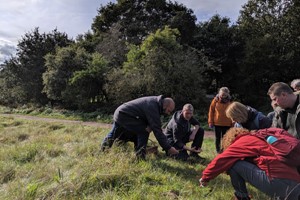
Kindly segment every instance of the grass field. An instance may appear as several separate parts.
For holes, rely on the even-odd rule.
[[[210,160],[216,155],[214,149],[214,141],[211,137],[205,139],[201,156],[206,157],[206,162],[201,163],[183,162],[167,158],[161,150],[158,155],[150,154],[145,161],[137,161],[133,152],[133,148],[131,144],[119,147],[114,147],[108,152],[99,154],[99,144],[109,130],[94,127],[79,125],[15,119],[11,117],[0,117],[0,200],[55,199],[73,199],[134,200],[189,199],[227,200],[232,198],[233,192],[229,177],[223,174],[211,181],[207,187],[203,188],[198,187],[198,180],[202,171]],[[248,187],[253,199],[262,200],[269,199],[254,188]],[[151,140],[156,141],[152,134]]]

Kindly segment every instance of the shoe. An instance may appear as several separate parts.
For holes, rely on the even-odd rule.
[[[219,154],[220,154],[224,151],[223,150],[219,150],[219,152],[217,149],[216,153]]]
[[[240,197],[235,195],[233,199],[234,200],[251,200],[250,196],[244,197]]]
[[[201,160],[202,160],[206,159],[204,158],[198,155],[200,154],[196,153],[192,152],[194,153],[190,153],[190,157]]]

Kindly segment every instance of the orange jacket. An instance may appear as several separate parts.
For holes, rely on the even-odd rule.
[[[215,97],[212,101],[210,105],[208,116],[208,124],[211,124],[215,126],[232,126],[232,122],[231,119],[228,118],[225,113],[226,108],[231,104],[231,101],[224,103],[221,102],[218,97]]]

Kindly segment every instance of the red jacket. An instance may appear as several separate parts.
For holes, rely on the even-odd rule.
[[[268,144],[264,141],[254,136],[249,135],[245,135],[236,139],[223,153],[217,155],[210,163],[202,173],[202,180],[206,182],[214,178],[219,175],[219,174],[228,170],[233,166],[235,162],[239,160],[243,160],[246,158],[253,158],[250,160],[255,164],[267,174],[270,179],[275,178],[283,178],[292,180],[296,181],[300,183],[300,176],[296,168],[289,166],[284,163],[279,161],[273,154],[271,149]]]

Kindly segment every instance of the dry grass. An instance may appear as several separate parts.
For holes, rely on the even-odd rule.
[[[88,126],[25,120],[17,120],[13,118],[0,117],[0,199],[8,200],[51,199],[105,199],[109,200],[120,199],[136,200],[145,199],[157,200],[166,199],[205,199],[212,200],[232,198],[233,191],[228,176],[223,174],[214,180],[205,188],[198,187],[198,180],[201,172],[209,161],[215,156],[213,139],[205,139],[202,156],[207,157],[207,162],[201,163],[186,163],[166,158],[160,147],[158,154],[149,154],[146,161],[137,161],[133,152],[133,146],[129,144],[119,147],[115,147],[104,153],[99,153],[99,144],[109,130]],[[250,187],[250,192],[255,199],[267,199],[261,193]]]

